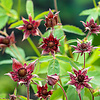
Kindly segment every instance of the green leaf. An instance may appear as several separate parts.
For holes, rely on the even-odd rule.
[[[49,61],[53,59],[53,56],[42,56],[39,58],[39,62],[45,62]]]
[[[2,16],[6,15],[6,11],[2,8],[0,6],[0,16]]]
[[[60,50],[61,53],[64,54],[65,54],[65,50],[64,46],[65,36],[62,36],[59,42],[61,46],[59,46]]]
[[[13,9],[10,10],[11,14],[11,15],[8,21],[8,24],[10,24],[14,22],[18,19],[18,15],[16,11]]]
[[[7,8],[10,12],[11,7],[12,9],[13,1],[11,0],[1,0],[1,4],[5,7],[6,7],[6,10]]]
[[[23,21],[21,20],[16,22],[12,24],[11,24],[9,28],[14,28],[18,26],[23,25]]]
[[[29,14],[31,14],[33,20],[34,18],[34,6],[32,0],[27,0],[26,5],[26,11],[29,17]]]
[[[60,71],[60,68],[58,60],[54,59],[50,61],[48,68],[48,75],[50,75],[55,74],[55,73],[59,75]]]
[[[96,90],[96,92],[94,89],[93,95],[96,96],[100,96],[100,90]]]
[[[87,17],[86,21],[88,21],[88,23],[93,16],[94,20],[95,21],[96,21],[98,17],[98,11],[92,13]]]
[[[63,92],[61,88],[58,88],[58,89],[54,91],[50,98],[50,100],[59,100],[57,99],[61,100],[63,99],[59,99],[63,94]]]
[[[93,53],[91,56],[91,58],[90,56],[87,62],[87,63],[92,64],[97,60],[100,58],[99,53],[100,55],[100,50],[99,52],[100,48],[97,48]]]
[[[12,60],[10,59],[8,60],[4,60],[0,61],[0,65],[5,64],[11,64],[12,62]]]
[[[70,85],[68,88],[67,92],[68,100],[79,100],[78,94],[75,88],[75,87]]]
[[[44,79],[40,78],[31,78],[35,81],[44,81]]]
[[[0,29],[2,29],[6,24],[8,20],[8,16],[6,15],[2,15],[4,16],[0,16]]]
[[[69,25],[65,25],[61,28],[66,32],[68,32],[73,33],[79,35],[85,35],[84,31],[83,33],[81,29],[75,26]]]
[[[19,100],[27,100],[27,98],[23,96],[18,96]]]
[[[54,29],[55,27],[54,33],[54,37],[57,37],[59,40],[63,35],[64,37],[64,33],[61,26],[55,26]]]
[[[94,76],[93,77],[93,79],[89,82],[94,84],[96,84],[94,85],[100,86],[100,71],[90,71],[86,74],[90,77]]]
[[[6,48],[5,52],[15,58],[17,57],[13,54],[13,53],[9,48]],[[17,47],[22,57],[25,58],[25,53],[23,49],[19,47]],[[18,55],[19,59],[21,59],[16,50],[14,49],[16,48],[11,47],[11,49],[16,53],[14,54]]]
[[[35,21],[36,20],[40,19],[44,17],[45,14],[46,16],[49,12],[50,11],[47,11],[43,12],[39,14],[35,17]],[[56,10],[51,10],[53,12]]]
[[[76,39],[71,39],[66,42],[68,44],[75,42],[77,42],[77,40]]]
[[[85,15],[90,15],[92,13],[96,12],[96,8],[92,8],[92,9],[85,10],[83,11],[79,14],[80,16]]]
[[[1,97],[2,98],[6,98],[7,95],[4,93],[0,93],[0,99],[1,100]],[[5,99],[2,99],[3,100]]]

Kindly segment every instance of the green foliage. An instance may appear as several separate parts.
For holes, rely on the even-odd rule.
[[[65,25],[61,28],[66,32],[68,32],[73,33],[79,35],[85,35],[85,33],[83,33],[81,29],[75,26],[71,25]]]
[[[31,14],[33,20],[34,18],[34,6],[32,0],[27,0],[26,5],[26,11],[28,15]]]
[[[35,19],[36,20],[40,19],[44,17],[45,14],[46,16],[49,12],[50,11],[45,11],[41,13],[36,16]],[[53,12],[56,10],[51,10]]]
[[[58,76],[60,73],[60,68],[58,60],[54,59],[50,61],[48,68],[48,75],[51,75],[56,73]]]
[[[94,21],[96,21],[98,17],[99,15],[100,17],[100,8],[98,7],[96,8],[94,8],[82,11],[80,14],[80,16],[88,15],[87,19],[85,20],[88,21],[93,17],[94,19]]]
[[[5,64],[11,64],[12,62],[12,60],[10,59],[8,60],[4,60],[0,61],[0,65]]]

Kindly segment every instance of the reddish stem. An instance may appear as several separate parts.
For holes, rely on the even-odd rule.
[[[67,97],[67,96],[62,86],[57,82],[57,83],[61,88],[66,98],[66,100],[68,100]]]
[[[92,89],[89,89],[91,93],[92,97],[92,100],[94,100],[94,96],[91,90]]]
[[[81,100],[81,94],[79,93],[78,95],[80,100]]]
[[[27,87],[27,100],[29,100],[29,84]]]

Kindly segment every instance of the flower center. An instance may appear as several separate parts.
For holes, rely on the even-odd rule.
[[[8,43],[9,45],[10,41],[8,38],[4,38],[2,41],[2,43],[7,45]]]
[[[32,24],[28,24],[27,26],[27,30],[32,30],[33,27]]]
[[[18,70],[18,74],[20,77],[24,77],[27,73],[27,70],[24,68],[22,68]]]
[[[84,50],[88,49],[87,48],[87,44],[86,43],[82,43],[81,45],[81,49]]]
[[[51,49],[54,45],[54,43],[53,42],[49,42],[48,45]]]
[[[48,94],[47,90],[45,89],[43,90],[42,91],[42,95],[47,96]]]
[[[78,82],[83,82],[84,80],[84,76],[83,75],[79,75],[78,78]]]
[[[94,27],[96,26],[94,22],[92,25],[91,23],[91,28],[96,28]]]

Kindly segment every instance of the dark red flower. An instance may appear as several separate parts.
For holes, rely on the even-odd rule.
[[[24,30],[24,34],[23,39],[22,41],[27,38],[28,38],[31,33],[33,36],[39,35],[38,32],[38,28],[40,24],[41,20],[42,19],[35,21],[36,20],[32,20],[32,16],[30,14],[29,16],[29,22],[24,18],[22,16],[22,18],[24,25],[23,26],[15,27],[20,30]]]
[[[81,21],[85,28],[86,28],[85,31],[87,31],[87,28],[90,32],[90,36],[93,32],[94,33],[97,35],[97,33],[100,33],[99,30],[100,32],[100,25],[97,25],[97,23],[95,23],[93,18],[91,18],[90,21],[85,24],[85,22]]]
[[[59,80],[59,76],[56,74],[52,75],[48,75],[47,78],[48,82],[47,83],[52,86],[56,84]]]
[[[45,21],[46,31],[49,27],[53,27],[52,28],[56,25],[57,25],[58,21],[58,13],[60,12],[58,12],[54,14],[52,13],[51,9],[49,9],[49,13],[48,16],[45,16]]]
[[[13,72],[11,72],[4,75],[9,75],[13,81],[14,79],[15,83],[17,80],[18,84],[22,83],[20,84],[25,84],[27,86],[30,82],[31,78],[35,77],[34,76],[33,74],[32,76],[32,73],[34,70],[36,60],[28,65],[28,67],[26,63],[23,65],[14,58],[13,60],[12,58],[13,62],[12,66]]]
[[[10,96],[10,100],[17,100],[17,95],[16,97],[13,93],[12,95],[8,95]]]
[[[0,48],[2,49],[6,49],[4,48],[11,46],[14,42],[15,44],[15,39],[14,32],[12,32],[10,36],[5,37],[0,35]]]
[[[88,41],[86,41],[78,39],[77,44],[77,46],[71,45],[76,51],[73,51],[73,53],[81,53],[81,57],[83,54],[84,53],[86,52],[89,53],[89,55],[92,49],[96,49],[98,47],[95,47],[91,46],[92,42],[92,40]]]
[[[44,54],[48,54],[50,51],[53,56],[54,54],[54,52],[58,52],[59,50],[58,46],[61,46],[59,44],[59,40],[61,39],[54,38],[54,37],[52,33],[50,33],[49,37],[45,38],[43,38],[43,42],[41,43],[43,43],[40,47],[45,50],[42,51],[42,56]]]
[[[78,95],[81,91],[81,87],[83,90],[84,87],[88,88],[92,88],[90,84],[86,83],[88,82],[94,77],[88,78],[89,77],[85,74],[87,74],[87,70],[89,69],[78,70],[78,72],[74,67],[73,70],[75,74],[75,76],[70,72],[68,72],[70,76],[71,81],[70,81],[66,84],[75,85],[76,87],[76,91],[77,89]]]
[[[42,86],[37,85],[37,89],[38,89],[37,93],[35,95],[41,99],[42,100],[42,98],[45,99],[49,98],[52,94],[54,92],[52,90],[48,92],[47,91],[48,87],[47,86],[47,82],[45,85],[41,87]]]

